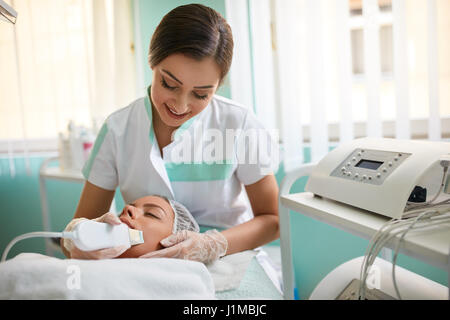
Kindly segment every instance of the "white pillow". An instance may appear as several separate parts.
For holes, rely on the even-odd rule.
[[[60,259],[32,253],[23,253],[12,259],[0,264],[0,299],[215,299],[214,284],[210,274],[204,264],[192,261],[177,259],[158,258],[148,259],[120,259],[90,260]]]

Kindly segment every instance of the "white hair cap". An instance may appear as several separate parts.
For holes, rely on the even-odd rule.
[[[173,226],[172,233],[176,233],[178,231],[184,230],[188,230],[196,232],[199,232],[200,229],[198,224],[193,217],[188,209],[180,203],[174,200],[169,200],[169,202],[175,214]]]

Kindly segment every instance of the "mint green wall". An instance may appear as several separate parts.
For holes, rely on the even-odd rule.
[[[16,172],[14,178],[10,174],[9,159],[0,158],[0,252],[2,253],[10,241],[15,237],[24,233],[44,230],[43,226],[39,185],[39,169],[45,157],[32,157],[30,161],[31,175],[27,174],[24,158],[14,158],[14,164]],[[51,231],[59,232],[63,230],[68,222],[72,219],[83,187],[82,183],[70,182],[64,182],[53,180],[46,180],[47,195],[49,208]],[[45,244],[43,239],[24,239],[14,246],[8,255],[10,258],[22,252],[33,252],[45,254]],[[118,209],[123,209],[123,200],[119,192],[116,192],[115,200]],[[59,163],[56,161],[50,165],[54,166]]]
[[[16,171],[15,177],[11,177],[9,170],[9,159],[0,159],[0,166],[1,170],[0,181],[0,249],[2,253],[10,240],[19,235],[28,232],[43,230],[43,226],[41,216],[39,190],[39,184],[36,173],[42,160],[34,158],[30,159],[30,163],[32,172],[32,176],[27,176],[25,172],[25,163],[23,158],[13,160]],[[44,240],[38,239],[28,239],[20,242],[13,248],[8,257],[12,257],[19,253],[24,251],[31,252],[45,253]]]
[[[150,41],[153,33],[163,16],[176,7],[182,5],[192,3],[192,1],[170,0],[137,0],[139,4],[140,13],[139,17],[141,26],[140,30],[141,34],[142,51],[141,55],[143,60],[142,63],[145,67],[144,74],[146,84],[151,84],[152,78],[152,72],[148,64],[148,60],[147,60]],[[208,6],[216,10],[225,17],[225,4],[224,0],[200,0],[194,2]],[[218,90],[217,94],[230,98],[230,91],[229,80],[227,76],[219,90]]]

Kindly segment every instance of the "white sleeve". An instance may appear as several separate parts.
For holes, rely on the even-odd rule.
[[[278,135],[277,131],[271,132],[267,131],[262,124],[251,111],[248,111],[241,131],[236,143],[236,152],[238,163],[236,174],[239,180],[245,185],[249,185],[255,183],[269,174],[275,174],[278,169],[279,163],[279,151]]]
[[[118,183],[118,177],[116,163],[116,150],[113,132],[109,130],[106,122],[105,122],[99,132],[89,157],[84,166],[82,172],[86,180],[97,186],[107,190],[116,190]]]

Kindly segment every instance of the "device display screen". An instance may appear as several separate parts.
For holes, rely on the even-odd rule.
[[[370,160],[367,160],[362,159],[354,166],[356,167],[365,168],[367,169],[376,170],[384,163],[382,162]]]

